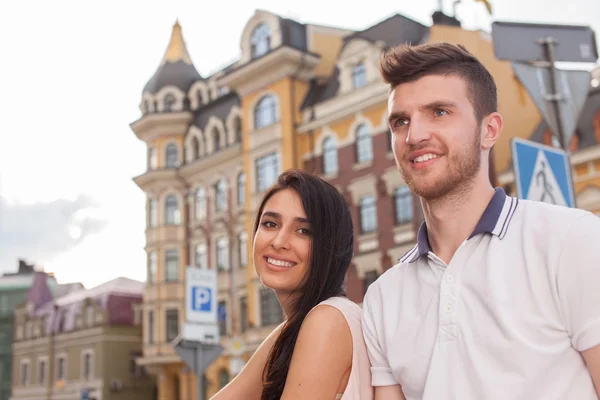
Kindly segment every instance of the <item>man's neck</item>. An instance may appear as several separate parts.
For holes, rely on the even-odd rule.
[[[422,199],[422,203],[429,241],[431,249],[438,257],[448,264],[463,241],[467,239],[474,230],[482,215],[495,193],[493,187],[487,182],[473,182],[469,188],[451,193],[444,198],[431,201]]]

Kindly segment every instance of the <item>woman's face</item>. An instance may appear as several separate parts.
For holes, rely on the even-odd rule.
[[[301,202],[300,196],[293,189],[282,189],[271,196],[264,206],[253,242],[253,253],[254,265],[258,276],[262,283],[279,294],[288,294],[298,289],[308,271],[310,260],[311,238],[310,226]]]

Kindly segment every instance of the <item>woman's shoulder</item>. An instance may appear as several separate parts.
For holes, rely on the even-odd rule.
[[[362,314],[362,308],[356,303],[346,297],[340,296],[335,296],[327,299],[319,303],[315,308],[316,308],[322,305],[328,305],[339,310],[345,317],[347,319],[354,319],[358,318],[360,321]]]

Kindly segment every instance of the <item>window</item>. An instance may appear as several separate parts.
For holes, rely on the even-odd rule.
[[[23,361],[21,365],[21,385],[24,386],[29,384],[29,372],[30,374],[29,365],[29,361]]]
[[[229,269],[228,250],[228,243],[227,238],[222,237],[222,238],[217,239],[216,243],[216,247],[217,265],[218,270],[225,270]]]
[[[206,191],[203,187],[197,188],[195,199],[195,216],[197,220],[201,220],[205,218],[207,214]]]
[[[410,190],[407,186],[404,186],[396,188],[394,197],[395,203],[395,214],[396,224],[405,224],[411,222],[413,217],[413,209],[412,194]]]
[[[172,143],[171,143],[167,145],[166,150],[166,167],[169,168],[174,168],[178,166],[178,150],[176,144]]]
[[[235,118],[234,123],[235,142],[236,141],[238,143],[242,141],[242,122],[240,118]]]
[[[225,336],[227,333],[227,317],[226,302],[221,300],[218,304],[217,313],[217,319],[219,330],[221,336]]]
[[[357,128],[356,141],[356,150],[357,162],[360,162],[372,160],[373,156],[372,149],[372,139],[370,134],[369,129],[366,124],[362,124]]]
[[[148,223],[149,227],[156,227],[158,222],[158,202],[156,198],[152,198],[149,200],[148,207]]]
[[[248,264],[248,253],[247,240],[247,236],[244,232],[238,236],[238,242],[239,248],[238,246],[239,258],[239,264],[240,268],[245,268]]]
[[[82,379],[85,380],[89,380],[91,379],[92,367],[92,354],[88,351],[84,351],[82,358]]]
[[[147,343],[150,344],[154,344],[155,340],[155,324],[154,311],[148,311],[148,316],[147,314],[148,319],[147,330]]]
[[[353,87],[356,89],[360,88],[366,85],[366,71],[365,66],[362,62],[352,67],[352,77]]]
[[[178,309],[171,309],[166,311],[166,341],[171,342],[178,336],[179,332],[179,326]]]
[[[155,148],[151,146],[148,150],[148,166],[150,170],[155,170],[158,166],[158,161],[157,152]]]
[[[26,321],[25,326],[25,339],[31,339],[33,334],[33,329],[32,322],[30,321]]]
[[[212,132],[213,144],[213,151],[215,152],[220,150],[221,149],[221,145],[220,136],[219,132],[217,128],[214,128]]]
[[[263,128],[273,124],[277,121],[277,103],[275,97],[272,95],[267,95],[260,100],[255,107],[254,112],[254,123],[255,129]]]
[[[46,382],[47,369],[47,365],[46,360],[39,360],[38,367],[38,383],[43,386]]]
[[[338,168],[338,158],[337,149],[334,137],[327,137],[323,143],[323,170],[325,174],[332,174],[337,172]]]
[[[169,112],[173,111],[173,108],[176,102],[176,99],[174,95],[169,93],[169,94],[166,95],[164,99],[164,110],[165,112]]]
[[[93,326],[95,321],[95,310],[93,306],[91,304],[86,307],[86,325],[89,327]]]
[[[216,211],[221,211],[227,209],[227,184],[225,178],[221,178],[215,186],[215,207]]]
[[[156,282],[157,274],[157,255],[156,251],[151,251],[148,256],[148,283],[154,283]]]
[[[271,34],[269,26],[265,24],[260,24],[253,32],[251,38],[251,59],[257,58],[267,53],[270,49],[270,38]]]
[[[178,262],[179,264],[178,251],[172,249],[166,250],[165,255],[165,282],[177,282],[179,278],[179,271]]]
[[[168,225],[178,225],[180,222],[180,214],[178,206],[178,201],[175,195],[170,195],[166,198],[165,205],[165,219],[166,217],[165,223]]]
[[[208,268],[207,263],[207,248],[205,244],[201,244],[196,246],[195,255],[195,263],[197,268],[201,268],[204,269]]]
[[[197,160],[199,157],[199,141],[197,137],[195,136],[193,136],[191,140],[191,148],[192,160]]]
[[[246,177],[245,173],[242,172],[238,175],[237,180],[237,204],[241,206],[245,204],[245,195],[246,181]]]
[[[65,373],[65,366],[66,360],[65,356],[60,356],[57,358],[56,379],[58,380],[62,380],[66,378]]]
[[[240,329],[242,333],[247,331],[248,327],[248,309],[247,298],[248,297],[244,296],[240,298]]]
[[[273,184],[276,182],[279,172],[279,157],[277,153],[271,153],[256,160],[257,189],[258,192],[262,192],[266,190]]]
[[[360,199],[360,211],[361,229],[363,233],[366,233],[375,231],[377,227],[376,201],[374,196],[370,195],[364,197]]]
[[[262,326],[267,326],[279,323],[283,321],[283,312],[275,294],[273,290],[266,288],[261,288],[260,291],[261,318]]]

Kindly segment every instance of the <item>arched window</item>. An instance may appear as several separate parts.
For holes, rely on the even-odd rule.
[[[168,225],[178,225],[180,222],[180,214],[178,206],[178,202],[175,195],[169,195],[165,201],[165,223]]]
[[[164,110],[165,112],[169,112],[173,111],[173,108],[176,102],[176,99],[174,95],[170,93],[166,95],[164,99]]]
[[[254,59],[259,57],[267,53],[270,49],[270,38],[271,34],[269,26],[266,24],[262,24],[257,27],[254,30],[251,37],[251,58]]]
[[[273,95],[267,95],[260,100],[255,107],[254,112],[254,123],[255,129],[259,129],[273,124],[277,121],[277,101]]]
[[[357,128],[356,139],[356,152],[357,162],[368,161],[373,159],[372,144],[372,139],[369,130],[368,126],[366,124],[362,124]]]
[[[212,131],[212,137],[214,145],[213,144],[214,147],[213,148],[215,152],[220,150],[221,149],[221,145],[220,138],[219,130],[215,127]]]
[[[199,141],[197,137],[195,136],[193,136],[191,142],[191,148],[192,160],[197,160],[199,157]]]
[[[241,118],[237,117],[236,117],[234,121],[234,125],[235,141],[236,143],[240,143],[242,139],[242,123]]]
[[[327,137],[323,143],[323,170],[325,174],[332,174],[337,172],[338,168],[338,155],[337,148],[334,137]]]

